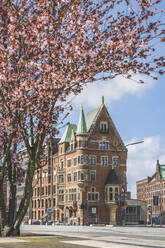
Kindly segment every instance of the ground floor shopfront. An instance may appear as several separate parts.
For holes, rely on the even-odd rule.
[[[73,204],[67,205],[61,205],[57,207],[53,208],[49,208],[42,210],[37,209],[32,211],[32,219],[34,219],[42,221],[52,221],[62,223],[67,223],[73,225],[80,225],[101,224],[115,224],[115,225],[119,223],[119,209],[117,205],[116,204],[108,205],[103,204],[101,205],[82,203],[79,206],[75,201]]]

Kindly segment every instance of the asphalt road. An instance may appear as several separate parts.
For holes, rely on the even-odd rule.
[[[77,245],[76,246],[82,245],[90,247],[106,248],[160,248],[165,247],[165,227],[135,227],[129,226],[121,227],[105,226],[107,227],[93,226],[64,226],[60,225],[54,226],[26,225],[22,225],[21,230],[23,232],[33,233],[42,235],[59,236],[67,237],[72,239],[65,242]]]

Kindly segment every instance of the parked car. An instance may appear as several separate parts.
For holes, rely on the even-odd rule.
[[[38,220],[32,219],[31,222],[32,225],[40,225],[40,221]]]
[[[40,225],[46,225],[46,221],[42,221],[41,220]]]
[[[48,220],[47,225],[52,225],[53,223],[53,221],[49,221]]]

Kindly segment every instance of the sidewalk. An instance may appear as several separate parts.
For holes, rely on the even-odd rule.
[[[25,240],[19,238],[11,237],[8,237],[4,238],[0,238],[0,243],[10,243],[23,242],[27,242],[29,241]]]

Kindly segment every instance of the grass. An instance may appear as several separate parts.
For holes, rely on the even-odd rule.
[[[20,237],[21,240],[25,240],[29,242],[22,243],[24,242],[18,243],[2,243],[0,244],[0,248],[76,248],[76,247],[80,248],[84,248],[86,246],[75,245],[63,243],[61,241],[73,240],[74,239],[70,238],[47,236],[34,236],[34,233],[32,237],[29,237],[29,235],[25,237]],[[75,237],[74,240],[76,239]]]

